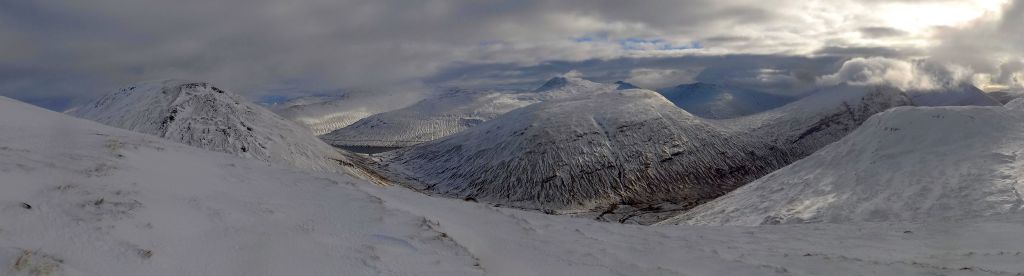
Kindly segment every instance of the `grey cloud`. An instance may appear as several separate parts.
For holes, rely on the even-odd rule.
[[[928,52],[936,60],[962,65],[972,68],[975,72],[988,74],[992,78],[982,81],[1001,86],[1020,86],[1024,85],[1013,81],[1015,75],[1024,74],[1024,70],[1015,65],[1021,62],[1024,57],[1024,0],[1013,0],[1007,4],[1002,13],[997,16],[982,18],[963,28],[948,28],[940,30],[937,37],[941,43]]]
[[[886,26],[862,25],[856,22],[875,22],[869,14],[850,14],[837,21],[831,14],[875,3],[850,0],[829,2],[825,9],[808,10],[807,1],[705,0],[657,0],[638,2],[608,0],[512,1],[429,0],[425,1],[375,0],[315,0],[131,1],[109,0],[81,1],[40,0],[34,1],[0,1],[0,35],[5,49],[0,54],[0,94],[26,98],[62,97],[75,99],[89,97],[126,82],[158,78],[184,78],[206,80],[257,97],[287,83],[302,83],[291,87],[293,91],[352,87],[411,86],[421,82],[431,85],[451,84],[521,86],[578,67],[586,76],[601,79],[626,79],[633,69],[678,70],[703,69],[695,81],[734,81],[754,84],[772,80],[777,89],[785,90],[781,82],[805,83],[826,67],[834,69],[840,60],[857,55],[892,56],[909,55],[905,50],[893,50],[881,36],[873,46],[849,41],[847,34]],[[627,50],[619,43],[631,39],[659,42],[657,49]],[[781,74],[761,72],[766,68],[784,68]],[[1007,22],[997,29],[1018,29]],[[703,57],[680,58],[691,54]],[[806,54],[817,58],[799,58]]]
[[[874,27],[868,27],[860,28],[860,32],[862,36],[869,38],[883,38],[897,36],[904,36],[909,34],[908,32],[901,30],[889,27],[872,26]]]

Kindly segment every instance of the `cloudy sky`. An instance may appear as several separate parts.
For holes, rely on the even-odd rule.
[[[95,0],[87,1],[37,0],[0,2],[0,94],[58,109],[133,81],[169,78],[183,78],[209,81],[256,99],[270,95],[291,95],[352,88],[376,88],[387,93],[411,93],[424,87],[451,86],[474,87],[526,87],[571,70],[598,81],[628,80],[649,89],[696,81],[725,82],[756,86],[780,93],[794,93],[799,87],[845,81],[862,82],[890,82],[902,87],[925,87],[966,80],[988,90],[1024,88],[1024,0],[654,0],[650,1],[576,0],[543,1],[395,0],[199,0],[155,1]]]

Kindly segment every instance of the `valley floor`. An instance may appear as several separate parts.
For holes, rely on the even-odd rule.
[[[206,151],[73,118],[0,98],[0,275],[288,275],[866,275],[1012,275],[1024,272],[1024,215],[979,218],[975,220],[924,224],[897,223],[840,225],[823,224],[751,227],[626,225],[487,206],[483,204],[428,196],[399,187],[382,187],[343,175],[301,172]]]

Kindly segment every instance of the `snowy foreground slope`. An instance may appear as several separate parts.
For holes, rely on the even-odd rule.
[[[711,202],[693,209],[669,222],[748,225],[817,222],[839,223],[865,221],[926,221],[961,219],[994,214],[1017,212],[1024,208],[1024,162],[1019,158],[1024,152],[1024,111],[996,107],[897,108],[874,116],[854,132],[808,157]]]
[[[625,90],[601,89],[602,85],[590,83],[578,89],[577,96],[543,102],[515,110],[478,126],[440,140],[383,154],[380,158],[394,170],[411,176],[413,188],[446,196],[561,212],[595,211],[608,213],[633,212],[631,208],[642,208],[641,213],[685,209],[725,193],[799,159],[840,138],[873,114],[895,106],[906,105],[910,102],[900,90],[884,87],[841,86],[824,91],[773,111],[730,121],[704,120],[679,109],[656,92],[638,89]]]
[[[1024,229],[1024,216],[982,218],[970,221],[918,224],[799,225],[766,227],[649,226],[614,224],[493,207],[463,201],[431,197],[394,187],[380,187],[339,174],[302,172],[267,166],[261,162],[203,150],[71,117],[0,97],[0,275],[535,275],[897,275],[920,274],[967,275],[1000,275],[1024,272],[1024,243],[1018,236]]]
[[[338,146],[401,147],[413,145],[433,140],[459,132],[512,110],[534,103],[539,101],[525,95],[491,91],[475,91],[455,90],[436,97],[423,100],[407,107],[366,117],[345,127],[320,136],[326,142]]]
[[[166,80],[133,84],[74,110],[69,114],[112,126],[158,136],[197,147],[264,161],[275,164],[284,164],[312,170],[334,171],[338,170],[337,160],[344,159],[337,150],[316,138],[310,131],[267,110],[250,102],[239,95],[218,88],[207,83],[178,80]]]
[[[363,95],[365,93],[348,93],[340,95],[318,96],[310,96],[291,99],[283,103],[270,107],[272,111],[285,118],[298,123],[308,128],[316,135],[322,135],[347,126],[359,120],[372,115],[393,110],[408,104],[408,99],[399,96],[391,97],[372,95]]]

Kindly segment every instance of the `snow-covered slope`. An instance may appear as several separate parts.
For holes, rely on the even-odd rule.
[[[1004,105],[1007,109],[1014,110],[1024,110],[1024,98],[1018,98],[1010,101]]]
[[[920,106],[997,106],[1003,104],[995,99],[990,97],[987,93],[970,84],[962,84],[958,86],[928,90],[908,91],[908,95],[910,95],[915,105]]]
[[[901,91],[890,88],[844,86],[818,94],[762,115],[729,121],[709,121],[698,118],[674,106],[659,94],[648,90],[580,89],[575,97],[543,102],[519,109],[448,138],[389,153],[381,157],[397,171],[404,172],[415,178],[414,187],[447,196],[507,204],[524,208],[569,211],[614,208],[619,205],[670,204],[669,208],[685,208],[718,196],[800,158],[840,138],[874,113],[910,102]]]
[[[1012,274],[1024,271],[1024,243],[1018,237],[1024,230],[1024,216],[986,218],[968,222],[921,224],[778,226],[774,227],[632,226],[485,206],[475,203],[427,196],[395,187],[380,187],[339,174],[308,172],[269,167],[260,162],[194,148],[151,136],[100,125],[0,97],[0,218],[0,275],[593,275],[892,275],[937,274],[945,275]]]
[[[455,90],[437,97],[423,100],[409,107],[368,117],[348,126],[319,137],[333,145],[341,147],[377,147],[386,148],[405,147],[431,141],[457,133],[515,109],[543,101],[575,97],[582,94],[605,92],[617,89],[631,89],[626,86],[595,83],[578,78],[564,77],[555,77],[534,91],[521,92],[477,91]]]
[[[430,141],[459,132],[512,110],[538,101],[527,95],[502,92],[455,90],[440,96],[423,100],[411,106],[393,111],[377,114],[360,120],[351,125],[320,136],[324,141],[337,146],[402,147]]]
[[[799,100],[781,107],[749,116],[720,121],[719,125],[731,130],[737,136],[747,135],[778,148],[788,155],[787,159],[791,162],[808,155],[829,144],[838,140],[855,129],[872,115],[896,106],[912,105],[911,99],[900,89],[890,86],[862,86],[843,85],[824,87]]]
[[[272,111],[285,118],[296,122],[308,128],[316,135],[322,135],[350,125],[363,118],[376,114],[401,108],[409,104],[408,97],[391,97],[376,95],[367,95],[363,93],[349,93],[338,95],[326,95],[298,97],[272,107]]]
[[[721,85],[704,83],[692,83],[659,90],[667,99],[679,107],[691,113],[700,117],[714,119],[722,119],[739,117],[756,113],[778,107],[795,100],[791,98],[737,88],[725,87]]]
[[[131,85],[80,107],[69,113],[75,116],[96,121],[108,125],[158,136],[197,147],[264,161],[271,163],[289,165],[312,170],[338,170],[337,159],[343,159],[338,151],[318,139],[307,130],[293,122],[286,120],[238,95],[218,88],[207,83],[178,80],[166,80],[139,83]]]
[[[813,222],[898,221],[947,220],[1019,211],[1023,207],[1024,163],[1019,157],[1024,153],[1024,112],[1000,107],[944,107],[940,108],[899,108],[876,115],[847,137],[789,166],[758,180],[714,201],[691,210],[673,221],[703,224],[733,224],[746,225]]]

